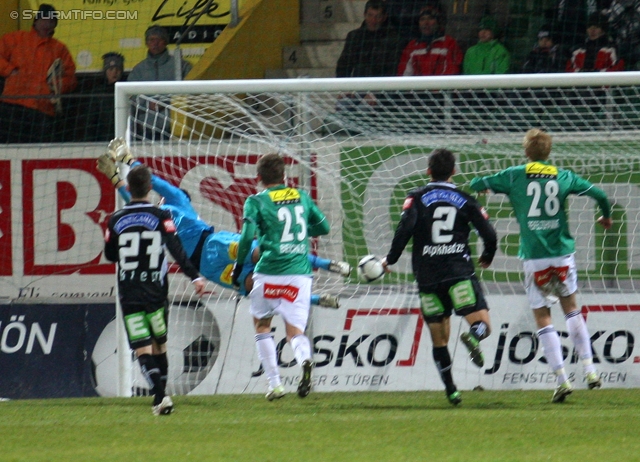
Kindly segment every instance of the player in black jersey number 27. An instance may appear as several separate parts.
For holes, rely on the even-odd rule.
[[[490,334],[488,307],[475,272],[469,246],[470,223],[477,230],[484,243],[484,250],[479,259],[479,265],[486,269],[492,262],[497,246],[497,235],[483,209],[472,196],[456,188],[451,179],[455,171],[455,156],[449,150],[437,149],[430,154],[427,173],[432,179],[427,185],[410,192],[404,203],[401,217],[389,251],[383,262],[385,269],[397,262],[410,239],[413,239],[412,267],[419,291],[420,303],[423,317],[429,328],[433,346],[433,357],[445,387],[448,400],[455,405],[461,403],[461,396],[454,383],[451,371],[452,363],[448,348],[451,314],[463,316],[470,325],[470,330],[461,334],[461,340],[468,349],[473,362],[480,368],[485,364],[479,343]]]
[[[168,368],[167,352],[168,286],[168,264],[164,249],[166,247],[185,274],[191,279],[197,294],[203,295],[206,283],[189,260],[176,233],[176,227],[169,211],[159,209],[149,202],[149,194],[151,190],[151,174],[147,166],[136,166],[130,170],[127,180],[132,202],[111,216],[105,236],[105,255],[108,260],[118,263],[118,286],[120,303],[130,346],[135,351],[143,374],[151,386],[154,397],[152,411],[154,415],[167,415],[173,411],[173,401],[165,393]]]

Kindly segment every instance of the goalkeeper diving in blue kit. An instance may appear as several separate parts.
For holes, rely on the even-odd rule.
[[[159,207],[170,211],[177,228],[177,234],[189,259],[205,278],[225,288],[235,289],[230,278],[236,259],[240,234],[227,231],[215,231],[213,227],[200,218],[193,206],[187,192],[173,185],[156,175],[152,175],[152,189],[164,199]],[[126,203],[131,200],[124,180],[120,179],[117,161],[133,167],[142,163],[133,158],[124,138],[116,138],[109,143],[108,151],[99,157],[96,163],[96,168],[108,177]],[[240,284],[239,295],[248,295],[253,285],[252,273],[259,258],[258,243],[255,239],[245,262],[243,271],[239,279]],[[310,265],[315,269],[322,269],[339,274],[344,277],[349,276],[352,268],[347,262],[331,260],[309,254]],[[311,304],[332,308],[339,308],[339,301],[337,296],[325,294],[311,294]]]

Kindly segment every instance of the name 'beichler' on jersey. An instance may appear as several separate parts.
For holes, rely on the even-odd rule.
[[[118,262],[118,278],[119,296],[122,304],[147,304],[161,306],[165,303],[168,295],[168,264],[165,252],[166,247],[184,272],[192,280],[199,277],[198,271],[190,262],[176,234],[176,227],[169,211],[160,209],[146,202],[132,202],[111,216],[105,236],[105,256],[109,261]]]
[[[603,212],[604,217],[610,217],[611,209],[605,193],[588,181],[571,171],[558,168],[547,161],[537,161],[506,169],[493,175],[473,179],[470,184],[472,190],[481,191],[489,189],[496,193],[503,193],[508,195],[520,228],[519,258],[524,259],[535,259],[556,257],[573,254],[575,250],[575,242],[569,230],[566,207],[567,198],[570,194],[590,196],[596,200]]]
[[[446,182],[432,182],[424,187],[411,191],[405,200],[400,222],[397,227],[387,258],[388,263],[392,265],[397,262],[410,239],[413,238],[412,264],[414,275],[419,286],[427,286],[458,279],[466,279],[476,272],[471,256],[468,242],[471,224],[475,227],[483,241],[484,247],[482,257],[489,262],[493,260],[497,247],[497,235],[482,207],[472,196],[456,188],[453,184]]]

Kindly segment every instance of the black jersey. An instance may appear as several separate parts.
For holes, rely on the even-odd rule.
[[[193,280],[200,276],[198,271],[189,261],[176,233],[176,228],[169,211],[160,209],[146,202],[133,202],[113,214],[109,221],[105,239],[105,255],[108,260],[118,262],[118,285],[121,304],[149,304],[161,306],[165,303],[168,295],[168,264],[165,252],[165,246],[182,269]]]
[[[394,236],[387,260],[391,265],[397,262],[410,239],[413,238],[412,266],[418,286],[429,286],[450,280],[467,278],[475,273],[474,264],[471,258],[468,240],[471,223],[475,228],[484,242],[483,261],[491,263],[497,248],[497,236],[484,211],[477,201],[470,195],[456,188],[453,184],[445,182],[432,182],[424,187],[411,191],[405,200],[402,215]]]

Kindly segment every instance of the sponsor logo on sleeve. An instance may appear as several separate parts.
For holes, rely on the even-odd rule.
[[[175,224],[172,219],[168,219],[163,222],[165,228],[167,232],[171,233],[175,233],[176,232],[176,228]]]

